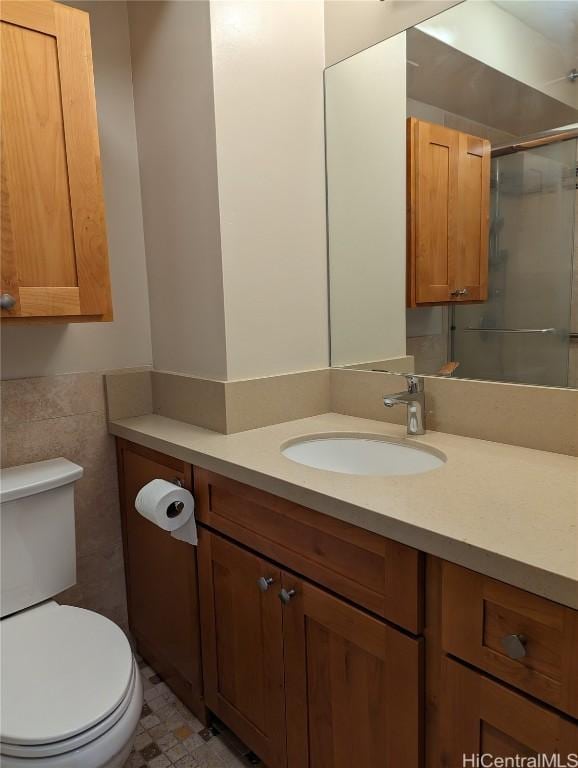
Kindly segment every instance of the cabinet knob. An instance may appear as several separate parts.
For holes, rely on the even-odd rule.
[[[266,592],[269,588],[274,582],[274,579],[271,577],[260,577],[257,581],[258,586],[261,592]]]
[[[283,604],[288,604],[291,600],[296,594],[296,590],[292,589],[288,591],[283,588],[279,594],[279,598]]]
[[[16,303],[16,299],[11,294],[7,293],[2,293],[0,296],[0,308],[3,309],[8,310],[14,307]]]
[[[526,650],[527,638],[521,634],[511,634],[502,638],[501,643],[508,657],[515,660],[519,660],[525,657],[527,652]]]
[[[464,288],[459,288],[459,289],[452,290],[450,295],[454,297],[459,297],[468,295],[468,289]]]

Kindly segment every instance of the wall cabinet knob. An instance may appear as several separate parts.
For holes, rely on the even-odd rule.
[[[274,582],[274,579],[271,577],[260,577],[257,581],[258,586],[261,592],[266,592],[269,588]]]
[[[296,590],[292,589],[288,591],[284,589],[282,589],[279,594],[279,598],[283,604],[288,604],[291,600],[296,594]]]
[[[16,299],[11,294],[7,293],[2,293],[0,296],[0,308],[3,309],[8,310],[14,307],[16,303]]]
[[[459,288],[452,291],[451,291],[450,295],[454,297],[459,297],[468,295],[468,289],[464,288]]]
[[[527,653],[526,649],[527,639],[523,634],[511,634],[502,638],[501,643],[508,657],[515,660],[519,660],[525,657]]]

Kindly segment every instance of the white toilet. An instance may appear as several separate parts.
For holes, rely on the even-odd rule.
[[[0,494],[1,552],[1,688],[0,765],[4,768],[120,768],[128,757],[142,707],[142,687],[136,663],[126,637],[119,627],[108,619],[91,611],[57,604],[51,598],[76,582],[76,565],[74,506],[74,482],[82,476],[82,468],[64,459],[56,459],[2,470]]]

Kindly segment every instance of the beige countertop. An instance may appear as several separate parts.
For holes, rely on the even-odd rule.
[[[153,414],[110,422],[110,431],[118,436],[261,489],[551,599],[578,610],[578,458],[435,432],[409,440],[442,451],[448,459],[442,467],[423,474],[383,477],[346,475],[311,468],[293,462],[281,454],[280,446],[296,437],[330,432],[382,435],[398,440],[405,438],[405,427],[330,413],[238,433],[225,435]]]

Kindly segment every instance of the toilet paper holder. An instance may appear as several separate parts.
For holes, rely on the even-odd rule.
[[[184,503],[181,501],[176,501],[171,503],[168,507],[166,511],[167,517],[172,518],[177,517],[182,511],[184,507]],[[176,477],[168,482],[170,482],[181,488],[185,487],[183,483],[178,477]]]

